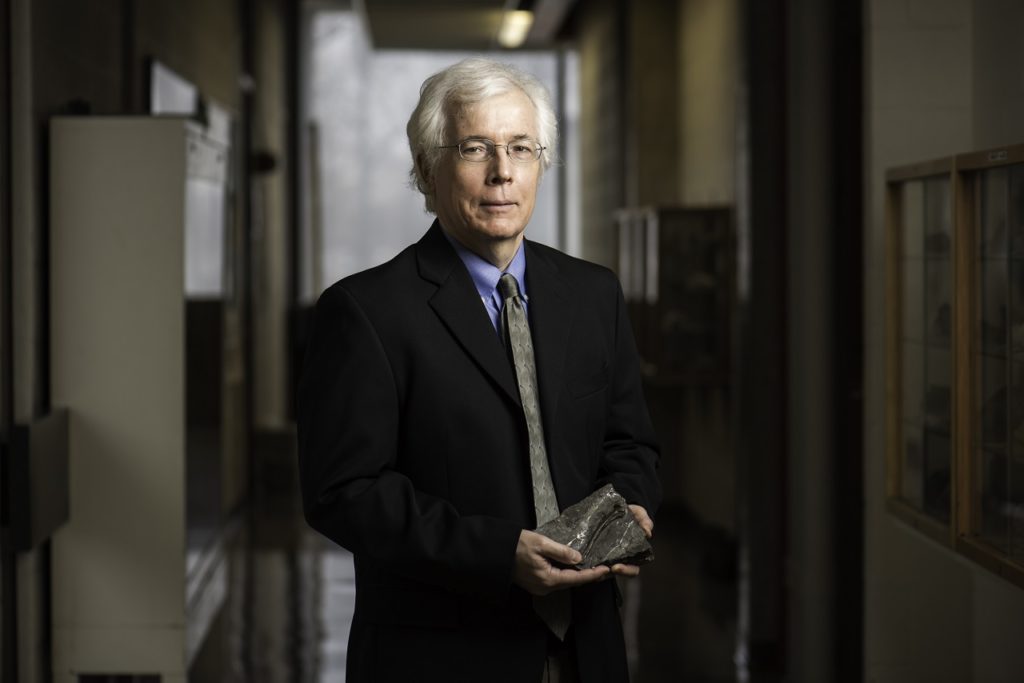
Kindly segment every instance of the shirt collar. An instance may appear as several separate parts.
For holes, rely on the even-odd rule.
[[[525,278],[526,261],[525,250],[521,243],[508,267],[503,271],[465,247],[446,232],[442,231],[465,265],[480,296],[485,299],[492,299],[495,295],[496,286],[502,274],[506,272],[512,274],[517,280],[522,298],[528,302]]]

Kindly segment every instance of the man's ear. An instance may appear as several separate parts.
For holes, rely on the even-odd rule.
[[[421,153],[416,155],[416,164],[418,173],[420,177],[429,190],[433,191],[433,179],[429,165],[426,162],[425,156]]]

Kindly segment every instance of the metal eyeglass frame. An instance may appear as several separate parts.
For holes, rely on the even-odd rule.
[[[499,144],[486,138],[471,138],[460,140],[457,144],[437,146],[438,149],[457,149],[462,160],[472,163],[484,163],[493,159],[497,153],[497,148],[504,147],[508,157],[513,163],[524,164],[535,162],[541,158],[543,152],[547,147],[541,145],[531,138],[521,138],[505,144]],[[536,146],[532,159],[518,159],[514,157],[509,149],[509,144],[528,142]],[[482,143],[489,152],[484,159],[469,159],[464,155],[462,146],[470,142]]]

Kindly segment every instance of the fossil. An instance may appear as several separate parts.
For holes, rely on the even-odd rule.
[[[616,492],[611,484],[607,484],[579,502],[567,508],[556,518],[539,527],[536,531],[556,541],[579,551],[583,558],[575,567],[582,569],[619,563],[628,564],[644,564],[654,560],[653,550],[645,534],[631,513],[624,498]]]

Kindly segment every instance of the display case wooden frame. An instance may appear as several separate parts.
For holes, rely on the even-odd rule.
[[[951,157],[890,169],[886,175],[887,271],[887,509],[928,536],[1024,588],[1024,517],[1024,485],[1011,475],[1017,470],[1024,483],[1024,144]],[[905,197],[909,183],[940,179],[948,183],[950,227],[949,354],[950,392],[949,520],[944,522],[904,497],[906,404],[904,400],[905,304],[909,276],[921,277],[920,292],[928,291],[927,264],[917,270],[904,255],[906,226]],[[1003,543],[983,523],[994,518],[1007,524]],[[992,210],[1002,200],[1002,223],[992,221]],[[993,247],[992,226],[996,225],[1002,245]],[[1005,194],[998,196],[1000,182],[1005,182]],[[999,467],[1005,467],[1005,478],[998,478]],[[925,352],[929,354],[925,319]]]

